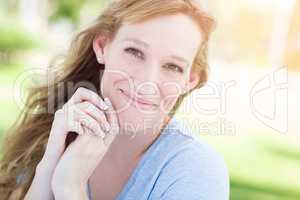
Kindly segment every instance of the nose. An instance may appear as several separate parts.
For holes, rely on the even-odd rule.
[[[159,91],[159,75],[157,69],[152,66],[147,66],[148,70],[141,70],[135,75],[137,76],[131,76],[134,84],[135,90],[138,95],[158,95]]]
[[[137,94],[142,96],[145,95],[158,95],[158,87],[156,83],[149,81],[144,81],[142,82],[141,82],[135,85],[135,90]]]

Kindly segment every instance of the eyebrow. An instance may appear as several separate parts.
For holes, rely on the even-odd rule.
[[[187,68],[189,66],[189,62],[185,59],[181,57],[174,55],[169,56],[175,60],[178,60],[180,62],[184,62],[186,65]]]
[[[133,38],[127,38],[121,41],[126,41],[133,42],[145,47],[145,48],[149,48],[149,46],[146,42]]]
[[[121,41],[126,41],[133,42],[146,48],[149,48],[149,44],[146,43],[146,42],[139,40],[135,38],[127,38]],[[170,55],[171,58],[180,62],[184,62],[188,68],[189,65],[189,63],[185,58],[178,56],[174,55]]]

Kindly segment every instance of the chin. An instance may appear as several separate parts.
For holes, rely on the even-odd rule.
[[[130,108],[118,113],[119,123],[121,131],[122,130],[126,132],[124,133],[140,133],[151,132],[155,131],[161,120],[161,114],[160,116],[154,115],[156,116],[143,115],[137,112],[133,109]]]
[[[157,123],[161,122],[164,115],[163,114],[160,110],[158,106],[149,107],[139,107],[139,105],[136,105],[135,102],[131,101],[118,89],[115,89],[116,93],[112,94],[114,95],[109,95],[109,98],[111,98],[113,104],[117,112],[119,121],[120,129],[124,131],[126,132],[124,133],[135,132],[143,132],[148,129],[148,130],[151,129],[155,130],[155,127],[159,124]]]

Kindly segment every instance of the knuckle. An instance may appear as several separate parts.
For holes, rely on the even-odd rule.
[[[93,108],[95,106],[93,104],[87,101],[85,101],[82,106],[83,106],[83,109],[88,110]]]
[[[62,116],[64,112],[63,109],[59,109],[55,111],[54,117],[57,118],[58,118]]]
[[[90,124],[89,123],[89,120],[84,116],[78,116],[78,120],[86,125]]]
[[[55,111],[55,116],[60,114],[61,113],[61,109],[59,109]]]
[[[102,111],[99,111],[99,116],[101,120],[103,120],[107,121],[105,115]]]
[[[85,93],[86,89],[83,87],[78,87],[70,99],[71,103],[74,99],[81,98]]]
[[[97,130],[97,125],[94,121],[87,119],[83,119],[82,123],[87,127],[91,128],[89,129]]]
[[[82,105],[83,107],[87,107],[92,104],[88,101],[84,101],[83,103],[82,101]]]
[[[89,122],[90,126],[89,124],[90,129],[94,131],[95,133],[95,131],[99,131],[100,130],[100,126],[95,122],[93,121],[91,121]]]
[[[77,93],[81,93],[85,92],[86,89],[83,87],[78,87],[76,91],[74,92]]]
[[[90,98],[95,100],[99,101],[100,98],[99,98],[98,94],[91,90],[88,90],[88,94]]]
[[[80,104],[79,104],[72,106],[70,109],[70,113],[76,113],[80,114],[81,112],[81,108]]]
[[[71,105],[69,103],[65,103],[62,108],[64,110],[68,110],[68,109]]]
[[[91,124],[95,130],[96,130],[100,129],[100,125],[95,121],[91,120]]]

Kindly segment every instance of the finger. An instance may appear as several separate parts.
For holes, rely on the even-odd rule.
[[[80,103],[75,106],[77,107],[87,114],[88,114],[96,120],[100,125],[102,127],[103,131],[108,132],[110,129],[110,125],[107,120],[105,114],[101,110],[91,103],[87,101],[82,102],[84,103]]]
[[[75,92],[71,98],[71,102],[74,104],[79,103],[83,101],[88,101],[92,103],[100,109],[104,110],[108,109],[108,107],[98,94],[94,92],[91,90],[87,89],[83,87],[79,87]]]
[[[79,159],[79,163],[82,158],[85,159],[85,157],[89,157],[95,164],[99,163],[100,160],[103,156],[107,150],[106,146],[104,144],[103,146],[103,141],[102,139],[98,139],[97,136],[94,136],[93,131],[88,128],[84,126],[83,125],[84,135],[79,135],[74,142],[69,145],[68,149],[67,149],[69,153],[76,153],[75,157]],[[88,166],[89,165],[85,166],[88,167]]]
[[[90,136],[92,134],[102,138],[102,140],[105,136],[105,133],[101,130],[100,126],[98,126],[93,122],[91,123],[90,121],[86,120],[82,120],[81,123],[85,129],[84,128],[85,135],[87,132]]]
[[[79,134],[83,134],[83,132],[82,127],[80,123],[75,121],[70,117],[67,114],[64,109],[60,109],[55,112],[54,120],[52,125],[51,130],[52,131],[56,132],[59,128],[59,130],[63,130],[63,133],[67,134],[69,132],[75,132]]]
[[[85,135],[84,133],[83,137],[87,137],[87,138],[94,135],[93,130],[92,130],[86,126],[84,125],[83,124],[83,128]]]
[[[108,134],[104,137],[104,143],[109,146],[115,137],[119,132],[119,122],[116,110],[114,108],[110,100],[106,97],[104,100],[105,102],[108,106],[109,107],[105,113],[107,114],[107,119],[110,124],[111,128],[111,129]]]
[[[99,136],[103,137],[103,133],[104,134],[98,122],[93,118],[84,112],[74,106],[74,110],[70,113],[74,113],[71,117],[71,121],[75,121],[80,123],[80,124],[85,126],[94,132],[94,134]],[[72,118],[73,115],[73,120]]]
[[[67,132],[75,132],[79,134],[79,135],[83,135],[84,133],[84,131],[81,123],[77,121],[73,121],[72,123],[68,123],[67,126]]]

